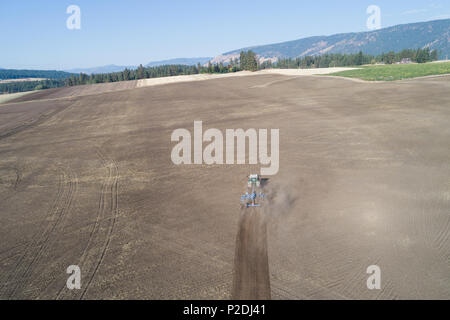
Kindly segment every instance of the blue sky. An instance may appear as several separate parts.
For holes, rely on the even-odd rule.
[[[378,5],[381,9],[382,27],[405,23],[450,18],[450,0],[369,0],[317,0],[313,1],[293,0],[261,1],[245,0],[208,1],[182,0],[129,0],[125,1],[87,0],[47,0],[33,1],[16,0],[12,1],[0,1],[0,29],[2,33],[2,47],[0,51],[0,68],[64,69],[99,66],[110,64],[125,65],[145,64],[151,61],[182,57],[212,56],[243,47],[292,40],[309,36],[324,35],[347,32],[367,31],[366,22],[367,18],[366,9],[369,5]],[[65,22],[69,16],[66,12],[67,7],[72,4],[81,7],[81,30],[68,30]]]

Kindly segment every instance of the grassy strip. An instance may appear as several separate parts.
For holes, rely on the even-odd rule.
[[[23,96],[31,93],[36,91],[29,91],[27,92],[23,92],[7,94],[0,94],[0,104],[3,104],[9,102],[9,101]]]
[[[338,72],[328,75],[356,78],[368,81],[391,81],[426,76],[435,75],[450,74],[450,62],[444,62],[440,63],[413,64],[395,65],[388,65],[366,66],[360,68],[362,69]]]

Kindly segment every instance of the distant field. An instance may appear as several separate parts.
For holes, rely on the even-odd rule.
[[[443,63],[410,64],[402,65],[390,65],[364,66],[359,69],[334,73],[330,75],[354,78],[370,81],[391,81],[426,76],[435,75],[450,74],[450,62],[445,62]]]
[[[0,84],[5,83],[22,82],[26,82],[39,81],[50,80],[46,78],[19,78],[17,79],[12,79],[0,80]]]
[[[30,91],[26,92],[22,92],[9,94],[0,94],[0,104],[5,103],[14,99],[24,96],[33,92],[34,91]]]

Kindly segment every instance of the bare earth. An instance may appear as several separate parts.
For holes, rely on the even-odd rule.
[[[108,92],[113,92],[135,88],[186,82],[192,82],[226,78],[231,78],[263,74],[276,74],[292,76],[302,76],[321,75],[355,69],[353,68],[342,68],[289,69],[269,69],[256,72],[243,71],[234,73],[214,74],[203,74],[187,75],[164,77],[127,81],[108,83],[103,83],[60,88],[44,90],[33,92],[18,93],[14,95],[23,95],[32,93],[31,97],[25,97],[22,99],[16,99],[15,102],[24,101],[30,101],[38,99],[52,99],[69,98],[79,96],[83,96]],[[0,104],[12,99],[10,98],[2,100],[3,94],[0,98]],[[13,96],[13,94],[5,96]]]
[[[260,209],[249,208],[241,212],[241,218],[236,239],[236,247],[234,263],[234,275],[231,299],[236,300],[253,300],[258,299],[267,300],[271,298],[269,265],[268,261],[267,238],[267,225],[266,220]]]
[[[0,299],[191,299],[262,298],[283,299],[450,299],[450,77],[445,77],[383,83],[357,83],[343,79],[273,74],[252,75],[136,88],[135,82],[115,84],[116,88],[100,86],[65,88],[36,92],[0,106]],[[269,192],[277,197],[261,212],[240,210],[239,199],[249,173],[259,173],[260,166],[245,165],[202,165],[176,166],[171,161],[171,132],[179,127],[193,131],[193,120],[202,120],[204,129],[280,128],[280,173],[270,178]],[[82,290],[67,290],[68,265],[81,266]],[[381,290],[368,290],[366,268],[377,264],[381,269]]]

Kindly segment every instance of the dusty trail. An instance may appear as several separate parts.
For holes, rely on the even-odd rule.
[[[267,232],[266,221],[260,208],[248,208],[241,211],[241,218],[239,224],[239,228],[236,240],[236,246],[234,268],[234,274],[232,292],[232,299],[241,300],[264,300],[271,299],[270,280],[267,244]]]

